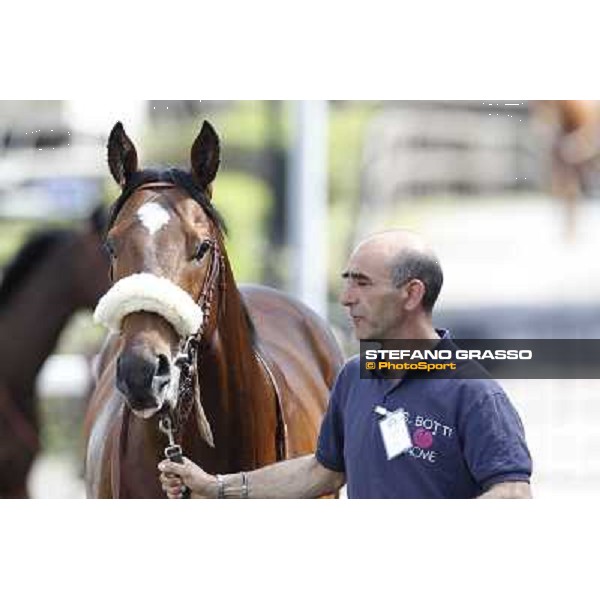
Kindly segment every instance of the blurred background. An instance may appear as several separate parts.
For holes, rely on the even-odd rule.
[[[229,226],[228,251],[238,282],[259,282],[292,292],[328,319],[348,356],[358,351],[344,312],[337,302],[341,272],[352,247],[367,234],[390,227],[407,227],[425,234],[439,254],[446,277],[435,319],[436,325],[450,328],[455,337],[553,338],[600,337],[600,268],[594,259],[600,247],[600,219],[598,161],[600,150],[600,104],[592,101],[535,101],[507,100],[363,102],[201,101],[147,101],[132,102],[0,101],[0,263],[4,278],[0,287],[0,430],[0,463],[20,444],[34,460],[27,476],[29,495],[42,498],[83,497],[81,424],[90,387],[92,361],[105,333],[91,322],[91,310],[69,296],[45,290],[43,283],[60,281],[44,261],[58,242],[48,242],[48,230],[65,229],[78,236],[100,227],[98,207],[109,206],[119,191],[108,175],[105,145],[110,128],[120,119],[136,144],[142,165],[188,165],[189,150],[204,118],[210,120],[221,136],[222,160],[213,198]],[[600,491],[600,384],[598,380],[514,380],[502,382],[522,415],[534,461],[534,495],[541,497]],[[16,414],[9,390],[19,375],[29,379],[19,385],[36,390],[25,417]],[[43,323],[54,328],[45,335],[36,365],[25,364]],[[57,260],[52,268],[64,274],[72,267]],[[27,305],[28,292],[46,300]],[[25,346],[20,359],[15,346]],[[3,298],[2,286],[10,288]]]

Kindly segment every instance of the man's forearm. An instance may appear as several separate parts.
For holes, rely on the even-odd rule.
[[[529,483],[520,481],[514,481],[510,482],[504,482],[496,484],[479,497],[479,499],[531,499],[532,497],[530,485]]]
[[[312,454],[270,465],[246,474],[249,498],[315,498],[337,492],[346,480],[344,474],[329,470],[322,466]],[[225,498],[241,498],[243,494],[243,482],[241,473],[223,475],[223,492]],[[213,484],[214,497],[218,497],[218,484],[216,479]]]

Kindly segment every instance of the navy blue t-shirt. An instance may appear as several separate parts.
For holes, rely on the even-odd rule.
[[[447,379],[427,376],[417,377],[408,376],[399,381],[382,378],[375,373],[368,379],[360,379],[360,363],[358,355],[347,362],[337,377],[321,429],[316,454],[318,461],[328,469],[346,473],[348,498],[472,498],[481,494],[492,485],[504,481],[530,481],[532,464],[520,418],[501,387],[493,379],[460,379],[460,369],[455,378]],[[413,446],[407,451],[391,460],[387,458],[379,426],[380,416],[373,410],[378,404],[390,411],[404,409]],[[447,332],[440,331],[446,341],[449,337]]]

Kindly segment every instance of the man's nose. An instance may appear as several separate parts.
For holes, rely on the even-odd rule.
[[[356,303],[356,299],[354,295],[349,286],[344,286],[340,294],[339,299],[340,304],[344,306],[350,306]]]

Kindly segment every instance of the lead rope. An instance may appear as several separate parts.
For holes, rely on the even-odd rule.
[[[159,419],[159,429],[168,437],[169,445],[165,447],[164,454],[167,459],[179,464],[183,464],[183,455],[181,446],[175,443],[173,424],[169,415],[165,415]],[[181,498],[186,499],[191,498],[191,491],[185,486],[183,486]]]
[[[215,251],[212,258],[206,290],[202,292],[199,301],[203,310],[203,321],[197,333],[186,338],[182,344],[182,348],[174,361],[180,372],[177,407],[181,405],[185,396],[187,400],[187,408],[184,413],[178,416],[172,411],[160,417],[158,426],[160,431],[167,436],[168,444],[164,450],[164,456],[175,463],[183,464],[183,455],[182,446],[176,443],[175,436],[176,432],[181,433],[192,409],[196,406],[198,425],[201,435],[210,446],[214,448],[214,440],[210,426],[202,406],[199,376],[197,366],[197,352],[200,341],[204,334],[205,324],[209,324],[215,284],[219,274],[224,268],[224,257],[218,250],[218,245],[214,244]],[[182,498],[187,499],[191,498],[191,491],[183,485]],[[182,382],[185,386],[185,394],[182,394]],[[225,284],[221,281],[221,289],[225,290]]]

